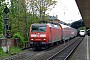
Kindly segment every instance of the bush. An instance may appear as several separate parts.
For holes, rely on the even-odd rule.
[[[4,50],[0,47],[0,60],[4,60],[2,59],[9,57],[9,54],[8,54],[2,51]]]
[[[4,54],[3,53],[3,51],[1,47],[0,48],[0,55]]]
[[[84,27],[79,27],[78,30],[86,30],[86,27],[82,26]]]
[[[23,42],[24,41],[24,37],[21,35],[19,34],[21,33],[14,33],[13,37],[14,39],[17,38],[21,41],[19,42]]]
[[[3,50],[0,46],[0,60],[2,60],[13,55],[21,53],[23,51],[19,48],[14,46],[15,47],[12,47],[10,48],[8,53],[3,52]]]
[[[17,53],[15,54],[22,52],[20,48],[16,47],[11,47],[10,50],[11,55],[13,53]]]
[[[0,34],[0,38],[2,38],[3,34]]]

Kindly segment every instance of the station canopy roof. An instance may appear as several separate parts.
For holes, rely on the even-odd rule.
[[[89,27],[90,30],[90,0],[75,0],[79,9],[80,12],[84,22],[86,27]]]

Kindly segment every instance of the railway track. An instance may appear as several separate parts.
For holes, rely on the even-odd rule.
[[[55,54],[46,60],[68,60],[69,57],[76,48],[80,43],[83,39],[83,37],[82,37],[80,38],[78,39],[80,40],[77,40],[71,44],[67,46]]]
[[[72,47],[73,45],[76,45],[76,43],[75,42],[77,42],[80,43],[82,41],[83,38],[80,38],[78,37],[78,38],[75,38],[75,42],[74,43],[72,43],[74,40],[70,40],[70,41],[64,44],[60,45],[60,47],[59,46],[57,46],[53,48],[50,48],[49,50],[43,50],[43,51],[34,51],[30,48],[29,51],[26,52],[22,52],[23,53],[17,54],[17,55],[14,55],[10,57],[5,59],[2,59],[2,60],[30,60],[31,59],[31,60],[54,60],[55,57],[56,57],[57,55],[59,55],[58,53],[60,53],[61,55],[60,56],[62,57],[63,56],[65,58],[64,56],[66,56],[67,59],[70,54],[68,53],[67,54],[63,52],[65,50],[65,52],[67,51],[67,52],[69,52],[69,51],[67,51],[68,50],[72,48],[69,48],[70,45],[72,44]],[[57,58],[58,60],[63,60],[63,59],[59,59],[59,58]],[[68,47],[69,49],[67,49]],[[25,49],[28,50],[28,49]],[[64,49],[67,49],[67,50]],[[58,53],[55,52],[58,52]],[[69,45],[67,46],[67,45]],[[63,54],[65,54],[63,55]],[[50,57],[50,56],[52,56]],[[74,43],[75,43],[75,44]],[[78,44],[77,44],[78,45]],[[65,47],[65,48],[64,47]],[[58,52],[59,51],[59,52]],[[56,54],[55,53],[56,53]],[[53,55],[53,56],[52,55]],[[62,55],[62,56],[61,55]],[[55,60],[56,60],[56,59]]]

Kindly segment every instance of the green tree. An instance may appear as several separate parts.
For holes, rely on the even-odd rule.
[[[10,11],[11,9],[10,16],[10,23],[12,26],[12,32],[13,34],[19,32],[20,34],[21,35],[26,37],[25,33],[26,31],[26,25],[27,27],[26,23],[27,17],[26,13],[26,9],[25,0],[20,1],[22,0],[11,0],[11,4]]]
[[[48,10],[52,9],[56,4],[57,1],[49,0],[27,0],[28,6],[29,7],[30,7],[29,11],[33,14],[35,14],[41,18],[42,19],[44,19],[45,15],[45,12]],[[52,7],[52,8],[50,7],[51,5]]]
[[[79,26],[78,30],[86,30],[86,27],[84,26],[80,27]]]
[[[80,27],[81,27],[85,26],[83,21],[81,20],[77,21],[76,21],[71,24],[71,27],[78,29]]]
[[[0,0],[0,36],[3,32],[3,12],[5,4],[6,3],[1,3],[5,1],[4,0]]]
[[[39,22],[39,21],[41,17],[41,16],[45,16],[45,12],[49,9],[50,6],[54,6],[56,2],[57,1],[47,0],[42,0],[44,1],[40,0],[31,0],[31,3],[30,0],[26,1],[27,0],[11,0],[11,6],[9,7],[10,11],[10,17],[9,15],[10,21],[9,19],[10,23],[11,27],[12,25],[12,34],[19,32],[18,33],[22,36],[26,38],[24,39],[28,39],[29,34],[30,26],[32,23],[36,23]]]
[[[25,39],[28,39],[30,26],[31,24],[38,21],[39,20],[37,16],[34,14],[30,14],[32,13],[27,12],[27,4],[25,3],[26,1],[24,0],[20,0],[16,1],[17,0],[11,0],[10,13],[10,23],[12,27],[12,32],[13,34],[18,32],[21,36],[25,37]]]

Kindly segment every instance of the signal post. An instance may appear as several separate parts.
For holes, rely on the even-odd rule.
[[[7,6],[6,6],[3,12],[4,12],[3,21],[4,19],[4,42],[3,40],[4,44],[2,46],[4,52],[8,53],[9,49],[9,43],[8,39],[11,38],[11,26],[9,24],[9,12],[10,12]]]

